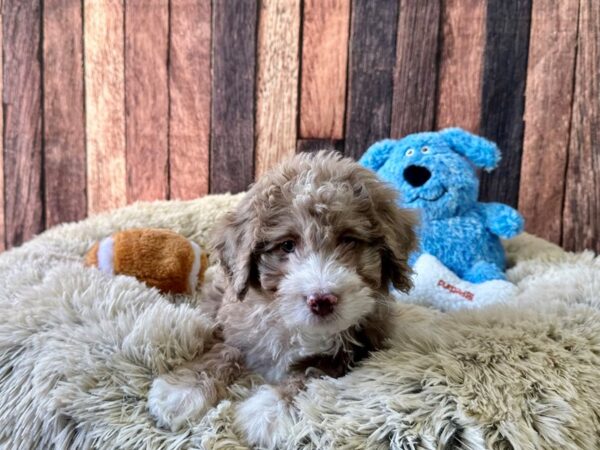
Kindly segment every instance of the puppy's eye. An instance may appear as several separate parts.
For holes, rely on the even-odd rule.
[[[356,237],[351,236],[347,235],[349,236],[341,236],[339,240],[340,244],[350,246],[354,246],[358,243],[358,239],[354,238]]]
[[[294,252],[296,245],[295,241],[291,240],[287,240],[283,242],[280,245],[281,250],[285,252],[286,253],[290,253]]]
[[[411,148],[409,149],[405,152],[406,157],[407,156],[409,156],[409,157],[414,155],[415,151],[415,150]]]
[[[430,152],[430,151],[429,147],[426,146],[422,148],[421,151],[422,153],[426,154]]]

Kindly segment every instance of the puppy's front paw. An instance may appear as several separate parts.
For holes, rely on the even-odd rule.
[[[293,408],[290,402],[283,399],[278,391],[272,387],[267,385],[261,387],[250,397],[237,406],[235,417],[235,426],[242,431],[245,438],[249,444],[263,448],[272,449],[282,447],[286,437],[291,436],[291,429],[294,423]]]
[[[208,386],[197,386],[172,383],[162,377],[158,377],[153,383],[148,395],[148,406],[150,414],[156,419],[158,426],[169,429],[172,431],[177,431],[192,420],[200,418],[213,404],[216,400],[216,395],[211,395],[216,389],[207,389]]]

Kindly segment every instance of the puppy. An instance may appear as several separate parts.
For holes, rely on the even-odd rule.
[[[271,386],[263,387],[237,408],[236,422],[251,444],[274,447],[282,437],[276,433],[291,422],[289,401],[310,376],[342,376],[370,352],[382,348],[393,327],[391,286],[406,292],[410,287],[410,270],[407,263],[409,254],[416,246],[413,215],[397,206],[397,194],[392,188],[378,180],[375,174],[350,159],[332,153],[320,152],[316,154],[300,154],[269,172],[254,184],[236,209],[227,215],[214,240],[214,246],[222,271],[222,285],[214,285],[210,290],[220,303],[216,317],[221,326],[229,360],[234,364],[241,363],[233,356],[237,350],[245,369],[260,373]],[[162,396],[162,407],[178,394],[166,393],[164,386],[155,395]],[[155,409],[154,414],[165,424],[172,426],[174,422]]]

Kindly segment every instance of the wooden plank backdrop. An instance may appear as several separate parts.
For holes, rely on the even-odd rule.
[[[600,249],[600,4],[595,0],[9,0],[2,0],[0,11],[1,74],[0,138],[0,250],[20,244],[46,228],[138,200],[193,198],[212,192],[239,192],[272,165],[295,152],[329,148],[357,158],[377,139],[457,125],[497,141],[504,154],[498,170],[482,177],[481,198],[517,205],[527,220],[526,229],[572,250]]]
[[[523,137],[523,113],[524,109],[531,8],[532,0],[488,0],[486,19],[486,39],[483,71],[480,134],[496,142],[502,150],[502,160],[498,168],[490,173],[483,173],[480,188],[480,197],[486,201],[498,200],[517,207],[518,201],[519,184],[513,180],[519,180]],[[539,110],[540,115],[547,113]]]
[[[212,77],[210,171],[209,186],[210,192],[243,191],[254,178],[254,144],[256,45],[258,14],[258,0],[213,0]]]
[[[168,65],[169,13],[168,0],[126,0],[125,5],[125,92],[127,201],[148,200],[168,197],[168,135],[169,113]]]
[[[262,0],[260,4],[259,17],[256,87],[256,122],[255,175],[259,176],[279,161],[294,154],[297,136],[297,110],[299,61],[298,56],[300,37],[300,0]]]
[[[390,135],[394,138],[400,138],[404,135],[434,128],[435,99],[436,95],[438,64],[437,56],[439,41],[441,0],[402,0],[399,13],[394,78],[394,92]]]
[[[41,39],[42,10],[38,0],[4,0],[3,5],[3,100],[4,108],[3,113],[4,126],[3,131],[5,219],[5,236],[8,246],[24,241],[44,229],[44,215],[42,139],[42,69],[39,56]]]
[[[43,14],[43,30],[44,34],[43,51],[44,70],[43,75],[43,114],[44,178],[45,226],[49,227],[60,223],[78,220],[86,216],[85,128],[82,29],[82,3],[76,0],[48,0],[44,3]]]
[[[84,50],[86,142],[87,192],[87,213],[96,213],[126,204],[125,113],[125,70],[124,47],[124,6],[121,0],[84,0],[84,25],[83,36]]]
[[[0,120],[0,200],[0,252],[5,250],[6,246],[5,227],[5,211],[4,188],[4,138],[3,140],[4,133],[3,124],[4,120]],[[0,48],[3,48],[3,9],[0,3]],[[0,58],[0,77],[0,91],[3,91],[3,67],[2,62],[3,58]],[[4,103],[3,100],[0,104],[0,117],[4,118]]]
[[[170,198],[179,199],[191,199],[208,193],[209,181],[209,169],[211,66],[211,0],[201,0],[193,2],[186,0],[171,0],[170,9],[169,84],[169,174]]]
[[[301,77],[300,136],[312,139],[332,139],[341,140],[343,136],[346,90],[349,24],[350,20],[350,0],[305,0],[303,10],[302,52],[301,59],[302,73]]]

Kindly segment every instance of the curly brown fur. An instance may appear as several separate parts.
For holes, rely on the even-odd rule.
[[[370,352],[383,347],[393,324],[391,286],[404,291],[410,288],[410,270],[406,260],[416,244],[413,215],[397,206],[397,194],[392,188],[378,180],[375,174],[351,160],[332,153],[320,152],[316,154],[300,154],[269,172],[254,184],[236,209],[226,216],[214,239],[213,246],[222,270],[207,289],[207,308],[217,311],[217,320],[223,328],[223,341],[241,352],[246,368],[259,373],[270,383],[279,385],[274,391],[262,390],[240,407],[239,418],[250,442],[263,444],[271,429],[270,422],[286,415],[277,409],[279,400],[291,400],[296,390],[301,389],[307,376],[341,376]],[[268,425],[255,422],[258,413]]]
[[[413,215],[397,206],[397,193],[355,162],[333,153],[321,152],[317,154],[300,154],[265,175],[253,185],[237,209],[229,214],[214,241],[214,246],[226,276],[225,296],[217,317],[223,325],[225,341],[243,351],[248,366],[272,382],[279,382],[292,372],[305,369],[315,363],[326,368],[326,373],[339,376],[370,351],[381,347],[392,323],[388,306],[393,301],[389,293],[390,285],[406,292],[410,286],[408,255],[416,244]],[[306,305],[307,298],[313,291],[332,291],[339,301],[330,317],[317,317]],[[287,253],[281,244],[291,241],[296,245],[293,252]]]

